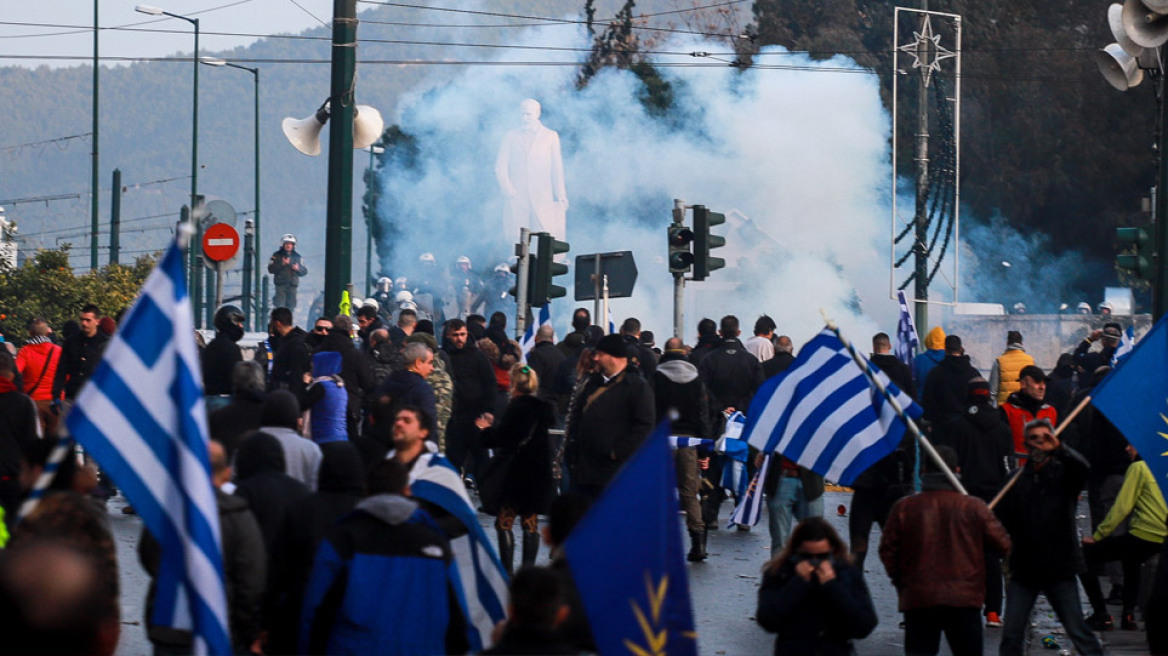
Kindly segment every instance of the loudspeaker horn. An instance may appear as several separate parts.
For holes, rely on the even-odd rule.
[[[1152,5],[1159,6],[1163,5],[1163,11],[1168,13],[1168,3],[1163,0],[1125,0],[1121,16],[1122,27],[1125,34],[1137,45],[1147,48],[1155,48],[1168,42],[1168,15],[1159,12]]]
[[[1109,6],[1107,15],[1109,27],[1117,43],[1129,54],[1133,57],[1138,57],[1143,53],[1144,48],[1133,41],[1131,39],[1124,30],[1122,18],[1123,10],[1123,4],[1119,3],[1114,3]]]
[[[329,117],[328,103],[326,102],[312,116],[302,119],[296,119],[289,116],[282,121],[282,128],[286,137],[297,150],[309,156],[316,156],[321,153],[320,134]]]
[[[353,126],[354,149],[365,149],[381,138],[384,128],[384,121],[379,111],[370,105],[356,105]]]
[[[1136,60],[1117,43],[1113,43],[1094,53],[1096,63],[1107,82],[1120,91],[1125,91],[1140,84],[1143,79],[1143,72],[1138,66]]]

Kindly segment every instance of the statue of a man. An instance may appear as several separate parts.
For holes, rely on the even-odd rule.
[[[495,169],[498,182],[505,198],[503,227],[506,235],[513,240],[518,240],[520,227],[526,227],[535,232],[547,232],[561,240],[566,239],[566,211],[569,205],[566,195],[559,137],[557,132],[546,127],[539,121],[541,110],[540,104],[531,98],[520,103],[523,126],[507,133],[499,150]]]

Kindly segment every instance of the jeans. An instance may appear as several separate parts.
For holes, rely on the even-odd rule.
[[[935,656],[939,650],[942,631],[954,656],[980,656],[983,652],[983,631],[981,619],[980,608],[960,608],[945,606],[939,606],[905,611],[905,656]]]
[[[801,520],[811,517],[823,517],[823,496],[811,501],[805,500],[802,482],[800,477],[779,477],[775,494],[766,496],[772,557],[781,551],[792,531],[795,519]]]
[[[850,546],[854,564],[862,569],[869,549],[869,539],[873,521],[883,529],[891,508],[900,497],[885,489],[855,488],[848,520]]]
[[[1025,645],[1025,632],[1031,611],[1040,592],[1045,594],[1078,654],[1082,656],[1102,656],[1103,650],[1099,640],[1086,624],[1082,611],[1076,578],[1072,577],[1038,588],[1021,583],[1015,579],[1010,581],[1006,591],[1006,608],[999,652],[1000,656],[1022,656]]]

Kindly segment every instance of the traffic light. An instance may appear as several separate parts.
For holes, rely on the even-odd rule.
[[[567,253],[570,247],[568,243],[556,240],[548,233],[536,233],[537,242],[536,257],[532,272],[533,288],[528,300],[531,306],[544,306],[552,299],[566,296],[567,291],[564,287],[554,284],[555,277],[569,273],[567,265],[555,262],[554,257],[558,254]]]
[[[704,280],[712,271],[723,268],[726,264],[724,259],[710,256],[710,250],[726,245],[725,238],[710,233],[711,228],[725,223],[725,214],[711,212],[704,206],[696,204],[693,208],[694,220],[694,269],[693,280],[698,281]]]
[[[668,260],[670,272],[674,274],[684,274],[689,272],[694,262],[694,255],[691,251],[691,244],[694,240],[694,232],[687,227],[677,222],[668,227]]]
[[[1117,264],[1119,268],[1141,279],[1151,280],[1153,276],[1153,269],[1151,253],[1151,239],[1148,233],[1143,228],[1133,227],[1122,227],[1117,229],[1117,239],[1123,244],[1131,244],[1134,248],[1134,253],[1117,254]]]
[[[528,269],[527,292],[528,302],[530,303],[534,288],[534,281],[535,255],[527,254]],[[516,275],[516,281],[507,292],[518,300],[518,276],[520,267],[519,264],[520,260],[518,258],[515,264],[510,265],[510,271]]]

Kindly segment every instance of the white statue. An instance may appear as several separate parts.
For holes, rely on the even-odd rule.
[[[520,104],[523,126],[507,133],[499,150],[495,169],[498,182],[505,198],[503,228],[509,239],[518,240],[520,227],[526,227],[535,232],[547,232],[561,240],[566,240],[566,211],[569,205],[566,195],[560,143],[558,133],[542,125],[539,119],[541,111],[540,103],[532,99],[525,99]]]

